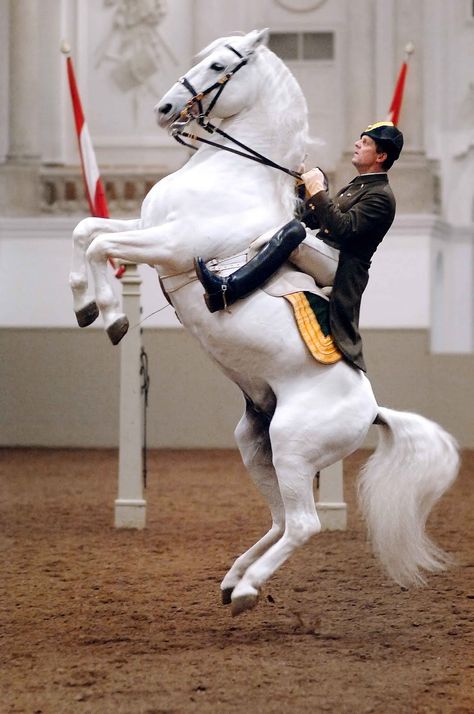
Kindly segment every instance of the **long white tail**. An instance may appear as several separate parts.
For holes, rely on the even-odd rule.
[[[378,413],[380,428],[378,447],[361,472],[359,484],[359,498],[362,511],[367,523],[370,537],[374,551],[391,577],[402,586],[425,583],[421,570],[432,571],[444,570],[450,558],[432,542],[425,532],[426,521],[433,506],[455,480],[459,466],[458,448],[454,439],[437,424],[419,415],[380,408]]]

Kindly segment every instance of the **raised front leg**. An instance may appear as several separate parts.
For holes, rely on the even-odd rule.
[[[268,502],[272,518],[272,525],[269,531],[249,549],[238,557],[224,578],[221,584],[222,600],[223,604],[230,604],[233,590],[238,584],[249,566],[265,553],[281,536],[284,530],[284,509],[276,474],[273,466],[271,447],[268,432],[268,419],[248,406],[235,431],[235,437],[245,466],[257,487]]]
[[[170,268],[170,272],[179,271],[179,251],[178,244],[182,237],[177,240],[173,240],[173,230],[168,224],[164,226],[159,226],[146,229],[126,231],[97,236],[90,244],[87,250],[86,255],[94,281],[96,301],[103,318],[105,328],[109,337],[114,345],[118,343],[126,333],[128,329],[128,321],[126,317],[121,311],[120,304],[114,293],[108,279],[107,270],[107,259],[112,258],[127,261],[138,264],[161,265]],[[189,264],[182,268],[187,270],[193,264],[189,256]]]
[[[72,265],[69,278],[69,282],[73,295],[73,303],[77,321],[80,327],[85,327],[93,323],[98,316],[99,312],[94,296],[88,290],[88,281],[86,257],[86,252],[93,240],[100,234],[129,230],[139,228],[141,220],[120,220],[92,217],[81,220],[73,232],[73,246]]]

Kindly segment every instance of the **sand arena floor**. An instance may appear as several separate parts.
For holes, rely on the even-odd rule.
[[[474,452],[465,453],[460,478],[432,515],[428,528],[439,544],[459,560],[456,568],[431,578],[425,590],[403,591],[384,577],[371,554],[355,504],[355,474],[368,452],[359,452],[346,461],[345,492],[349,507],[348,531],[320,534],[283,566],[266,587],[256,609],[235,619],[220,603],[219,582],[234,559],[263,533],[269,523],[267,510],[242,467],[238,454],[232,451],[151,452],[149,457],[148,522],[146,531],[118,531],[112,528],[118,454],[112,451],[24,450],[6,449],[1,452],[1,549],[2,553],[0,707],[2,714],[22,712],[30,714],[178,714],[190,712],[269,714],[316,712],[411,714],[415,713],[466,714],[474,713],[474,495]]]

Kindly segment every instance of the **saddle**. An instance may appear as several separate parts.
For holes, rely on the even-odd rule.
[[[285,298],[291,306],[300,335],[313,358],[321,364],[333,364],[342,359],[342,354],[337,348],[330,334],[329,321],[329,296],[332,288],[320,288],[311,276],[294,268],[286,262],[260,289],[272,297]],[[193,269],[177,275],[160,277],[160,285],[167,300],[171,303],[169,295],[190,282],[196,280],[196,274]],[[245,263],[247,258],[246,252],[224,259],[210,261],[209,266],[223,276],[228,275]]]
[[[333,364],[342,359],[342,354],[337,348],[330,333],[329,318],[329,298],[332,288],[319,288],[311,276],[294,269],[290,264],[286,264],[260,289],[272,296],[285,298],[292,306],[295,319],[301,337],[314,359],[323,364]]]

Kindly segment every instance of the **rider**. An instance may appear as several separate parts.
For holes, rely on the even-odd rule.
[[[400,154],[403,144],[403,134],[390,122],[378,122],[367,127],[356,142],[352,163],[359,174],[332,199],[328,197],[324,174],[316,167],[302,175],[308,197],[305,203],[300,222],[294,219],[280,229],[257,255],[227,278],[222,278],[210,272],[200,257],[195,261],[197,274],[206,291],[205,300],[211,313],[223,309],[237,300],[246,296],[262,284],[289,258],[304,272],[308,272],[321,284],[318,274],[326,276],[323,282],[333,285],[329,302],[329,321],[333,340],[347,361],[366,372],[358,323],[361,298],[368,281],[368,273],[372,256],[392,224],[395,214],[395,198],[389,185],[387,172]],[[306,227],[319,230],[316,237],[306,233]],[[328,276],[328,263],[333,259],[333,275]]]

